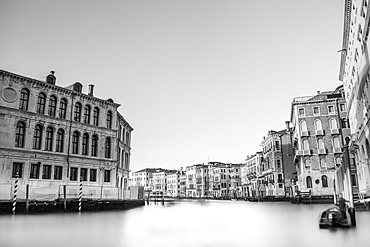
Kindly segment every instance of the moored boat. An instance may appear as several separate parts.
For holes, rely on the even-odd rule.
[[[343,216],[338,207],[334,206],[335,207],[331,207],[324,211],[319,215],[319,227],[321,228],[342,227],[346,228],[351,227],[351,219],[349,213],[348,214],[347,210]]]

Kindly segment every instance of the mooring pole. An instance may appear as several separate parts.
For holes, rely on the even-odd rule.
[[[18,184],[19,176],[17,172],[16,177],[14,188],[13,200],[12,207],[12,212],[14,216],[16,209],[17,194]]]
[[[81,214],[82,199],[82,176],[80,179],[79,195],[79,208],[78,209]]]
[[[66,194],[66,185],[63,185],[63,190],[64,204],[64,212],[68,211],[67,210]]]
[[[28,215],[29,211],[29,184],[27,184],[26,187],[26,212]]]

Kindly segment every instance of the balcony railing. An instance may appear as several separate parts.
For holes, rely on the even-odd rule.
[[[327,154],[326,149],[317,149],[318,154],[326,154],[326,152]]]
[[[302,137],[307,136],[309,136],[309,131],[301,131],[301,135]]]
[[[330,132],[332,135],[339,134],[339,129],[331,129]]]
[[[333,148],[333,152],[335,153],[339,153],[337,154],[342,153],[342,149],[340,148]]]
[[[324,135],[324,130],[316,130],[315,133],[316,136],[320,136]]]

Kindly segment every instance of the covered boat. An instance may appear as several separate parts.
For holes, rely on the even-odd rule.
[[[344,214],[343,216],[338,207],[334,206],[335,207],[331,207],[324,211],[319,215],[319,226],[320,228],[341,227],[351,227],[351,219],[349,214],[346,210],[345,215]]]

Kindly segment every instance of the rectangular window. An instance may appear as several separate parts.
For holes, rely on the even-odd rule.
[[[276,167],[277,169],[281,169],[281,160],[276,160]]]
[[[334,112],[334,106],[330,105],[328,107],[328,112],[329,114],[333,114]]]
[[[279,141],[275,141],[275,148],[278,152],[280,149],[280,142]]]
[[[110,182],[111,172],[110,170],[104,170],[104,182]]]
[[[346,111],[346,105],[344,104],[340,104],[339,107],[341,112],[342,112]]]
[[[81,168],[80,173],[81,173],[80,176],[82,181],[87,181],[87,177],[88,169],[86,168]]]
[[[43,168],[42,179],[51,179],[51,165],[43,165]]]
[[[300,117],[305,116],[305,113],[304,108],[299,108],[298,111],[298,116]]]
[[[40,165],[39,163],[37,164],[31,164],[30,171],[30,178],[33,179],[38,179],[39,177]]]
[[[351,174],[351,182],[352,186],[357,186],[357,183],[356,174]]]
[[[78,175],[78,168],[72,167],[70,169],[70,181],[77,181]]]
[[[62,180],[63,172],[63,167],[61,166],[55,166],[54,169],[54,180]]]
[[[23,163],[13,162],[12,178],[16,178],[18,176],[20,178],[22,178],[23,167]]]
[[[313,115],[315,115],[316,116],[320,114],[319,109],[320,108],[316,106],[314,107],[313,108]]]

